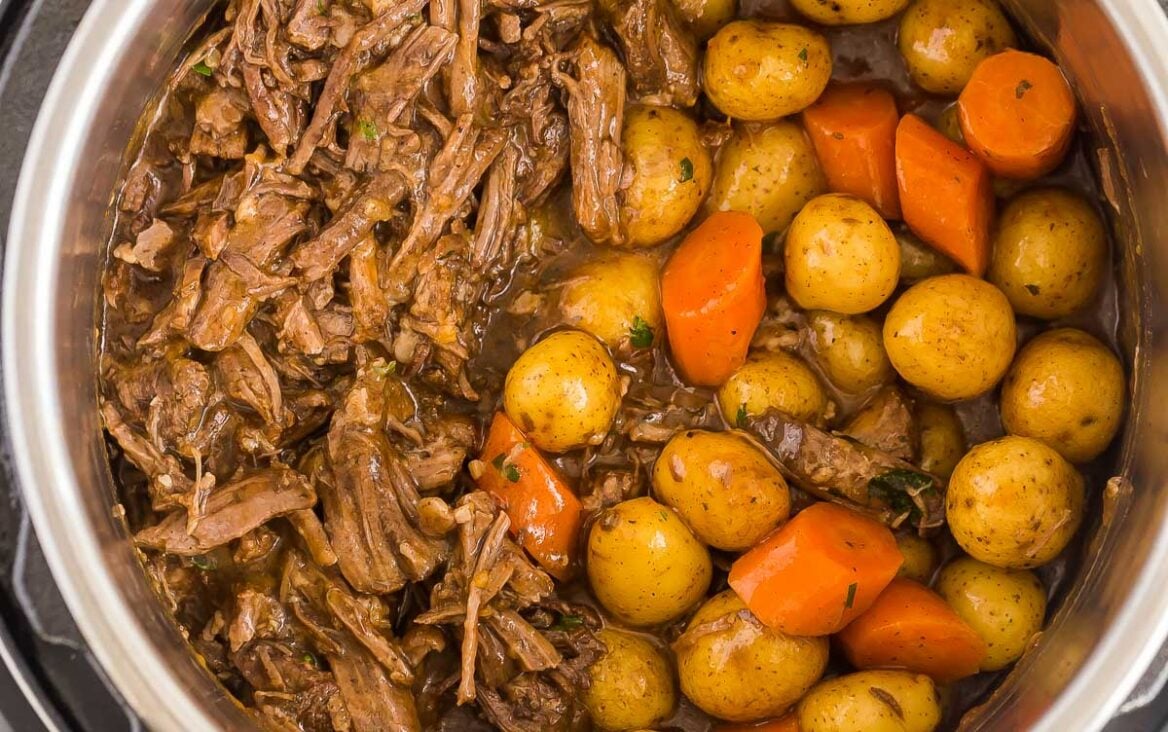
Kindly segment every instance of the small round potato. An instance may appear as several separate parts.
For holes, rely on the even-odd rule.
[[[1041,333],[1024,347],[1003,382],[1000,406],[1003,425],[1008,433],[1033,438],[1048,444],[1073,463],[1084,463],[1096,458],[1108,447],[1119,428],[1127,393],[1123,368],[1118,359],[1106,345],[1083,331],[1066,328]]]
[[[592,257],[569,273],[563,283],[558,302],[562,322],[589,332],[615,350],[622,351],[651,346],[662,330],[659,263],[647,255],[612,252]]]
[[[847,316],[825,311],[816,311],[810,314],[811,342],[819,365],[828,380],[842,391],[851,394],[859,394],[891,381],[895,375],[884,347],[880,325],[869,316]]]
[[[658,244],[681,231],[697,211],[710,189],[713,167],[709,153],[702,144],[697,124],[687,114],[669,107],[634,105],[625,114],[622,142],[627,166],[631,173],[629,185],[621,193],[620,214],[622,227],[626,233],[628,246],[643,247]]]
[[[922,400],[918,402],[916,410],[917,423],[920,434],[920,469],[947,480],[966,451],[966,441],[963,426],[954,409],[950,406],[926,402]]]
[[[928,676],[905,671],[872,670],[845,675],[821,682],[802,699],[797,709],[800,732],[932,732],[941,722],[940,699],[935,684]]]
[[[896,536],[896,541],[904,560],[897,573],[897,577],[904,577],[928,585],[936,568],[938,559],[936,549],[929,541],[913,533],[899,532]]]
[[[1042,630],[1046,607],[1046,591],[1037,577],[1030,571],[1003,569],[963,556],[947,564],[940,572],[936,589],[958,615],[970,625],[986,644],[987,654],[981,665],[982,671],[999,671],[1019,659],[1035,635]]]
[[[971,399],[992,389],[1004,375],[1012,360],[1016,347],[1016,327],[1014,315],[1006,298],[997,288],[982,280],[963,274],[954,274],[927,279],[915,285],[901,295],[889,311],[884,324],[883,335],[885,348],[895,369],[905,380],[942,400]]]
[[[699,42],[708,39],[719,29],[734,18],[736,14],[736,0],[673,0],[673,3]]]
[[[987,278],[1002,290],[1017,313],[1047,319],[1056,319],[1074,314],[1093,300],[1108,269],[1105,227],[1097,211],[1082,197],[1063,189],[1045,188],[1027,191],[1017,196],[1007,206],[1000,217]]]
[[[1028,569],[1043,565],[1055,558],[1068,543],[1081,523],[1084,507],[1084,488],[1082,478],[1073,466],[1047,445],[1026,437],[1009,436],[975,446],[959,463],[950,479],[946,499],[946,517],[952,535],[967,554],[984,562],[1007,569]]]
[[[768,409],[777,409],[800,421],[822,424],[827,401],[826,393],[813,371],[799,358],[783,351],[762,351],[752,353],[745,364],[732,374],[718,391],[718,401],[727,422],[737,424],[740,418],[763,415]]]
[[[686,697],[706,713],[732,722],[749,722],[779,715],[800,698],[823,675],[829,655],[829,643],[826,637],[794,637],[765,626],[752,615],[731,589],[710,598],[690,620],[685,631],[674,644],[681,688]]]
[[[604,655],[589,667],[590,686],[583,691],[583,699],[595,726],[605,730],[631,730],[655,726],[671,715],[677,703],[674,676],[670,663],[658,648],[641,636],[611,629],[603,629],[596,634],[606,648]]]
[[[710,99],[721,112],[734,119],[753,121],[773,120],[796,113],[811,105],[825,89],[832,72],[832,56],[828,41],[822,35],[802,26],[754,20],[736,20],[723,27],[709,40],[704,61],[703,87]]]
[[[898,46],[913,81],[926,91],[937,94],[956,95],[965,87],[980,61],[1018,43],[1008,21],[993,0],[916,0],[901,17],[898,36]]]
[[[653,468],[652,479],[654,494],[661,502],[675,509],[700,540],[716,548],[729,551],[743,551],[753,546],[788,517],[790,506],[789,488],[782,475],[761,451],[745,439],[733,433],[688,430],[674,436],[664,447]]]
[[[893,17],[907,6],[909,0],[790,0],[795,10],[815,22],[825,25],[842,25],[874,23]]]
[[[682,615],[704,596],[711,580],[712,566],[709,553],[673,511],[649,497],[642,497],[620,503],[604,511],[591,526],[587,548],[587,573],[593,592],[604,607],[622,621],[635,626],[650,626],[670,621]]]
[[[797,304],[806,309],[823,309],[845,314],[865,313],[877,307],[890,297],[896,288],[900,277],[900,249],[894,234],[877,211],[859,198],[842,194],[826,194],[809,201],[795,218],[787,234],[784,254],[786,291]]]
[[[553,452],[561,452],[587,445],[599,444],[607,434],[620,404],[621,389],[615,365],[604,346],[592,336],[579,330],[567,330],[554,333],[526,350],[512,366],[506,377],[504,391],[504,408],[507,414],[539,448]]]

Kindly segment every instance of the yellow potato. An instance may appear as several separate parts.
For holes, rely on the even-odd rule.
[[[649,347],[663,331],[659,280],[659,262],[650,256],[628,253],[606,253],[590,258],[569,273],[560,292],[558,306],[562,322],[590,333],[614,349],[622,351]]]
[[[1056,557],[1073,537],[1083,517],[1084,491],[1083,481],[1077,470],[1051,448],[1030,438],[1008,436],[975,447],[959,462],[949,482],[946,499],[946,517],[952,535],[967,554],[984,562],[1007,569],[1027,569],[1043,565]]]
[[[653,468],[652,484],[655,497],[676,511],[700,540],[716,548],[729,551],[743,551],[753,546],[789,516],[790,498],[787,483],[777,469],[759,449],[745,439],[733,433],[688,430],[676,435],[664,447]]]
[[[895,369],[906,381],[943,400],[971,399],[992,389],[1007,371],[1016,349],[1016,323],[1009,303],[1001,292],[985,281],[963,274],[954,274],[927,279],[913,286],[899,297],[886,317],[883,334],[885,348]]]
[[[1067,317],[1082,309],[1093,300],[1109,268],[1105,228],[1099,214],[1086,200],[1076,194],[1057,188],[1028,190],[1011,200],[1000,216],[987,278],[1002,290],[1018,313],[1048,319]]]
[[[1106,345],[1083,331],[1066,328],[1041,333],[1022,349],[1003,382],[1000,404],[1003,425],[1008,433],[1037,439],[1051,446],[1071,462],[1082,463],[1096,458],[1108,447],[1119,428],[1128,394],[1123,368],[1118,359]]]
[[[896,238],[900,247],[901,265],[901,282],[913,283],[927,278],[956,272],[959,268],[952,260],[924,243],[906,228],[901,228],[896,231]]]
[[[963,427],[953,407],[921,401],[917,404],[916,414],[920,435],[920,464],[921,469],[947,480],[966,451],[966,441]]]
[[[795,218],[788,230],[784,252],[786,291],[797,304],[806,309],[823,309],[845,314],[865,313],[881,305],[895,291],[900,275],[900,248],[891,230],[877,211],[859,198],[841,194],[826,194],[809,201]]]
[[[980,61],[1005,49],[1017,45],[1017,39],[1008,21],[993,0],[916,0],[904,14],[899,25],[898,45],[912,79],[919,87],[936,94],[957,95],[965,86]]]
[[[826,180],[813,148],[802,127],[797,123],[785,120],[769,125],[739,125],[718,153],[714,181],[706,205],[706,212],[732,210],[751,213],[766,233],[783,232],[806,202],[826,191]]]
[[[848,316],[826,311],[816,311],[810,314],[811,342],[819,365],[828,380],[843,392],[854,394],[862,393],[891,381],[895,375],[883,344],[881,326],[868,316]]]
[[[603,345],[589,334],[576,330],[555,332],[526,350],[512,366],[507,375],[504,390],[504,408],[509,418],[518,425],[533,443],[544,450],[559,452],[602,442],[611,425],[621,401],[621,388],[614,363]]]
[[[875,670],[854,673],[823,681],[808,693],[798,705],[797,712],[800,732],[931,732],[941,721],[940,699],[934,682],[927,676],[904,671]]]
[[[928,584],[936,568],[938,559],[936,550],[930,542],[916,534],[908,533],[897,533],[896,538],[897,544],[904,559],[903,563],[898,571],[897,576],[912,579],[923,584]]]
[[[1046,591],[1037,577],[1030,571],[1001,569],[963,556],[951,562],[941,570],[936,588],[956,613],[974,629],[986,644],[987,654],[981,665],[983,671],[1001,670],[1020,658],[1035,635],[1042,630],[1046,607]]]
[[[745,364],[732,374],[725,384],[719,388],[717,396],[725,419],[732,424],[737,424],[740,418],[763,415],[768,409],[777,409],[800,421],[822,423],[827,402],[827,396],[814,372],[799,358],[783,351],[763,351],[752,353]]]
[[[713,167],[709,153],[702,144],[697,124],[687,114],[669,107],[635,105],[626,110],[622,139],[626,163],[631,173],[629,184],[621,193],[620,215],[628,246],[640,247],[658,244],[681,231],[697,211],[710,189]]]
[[[755,721],[779,715],[800,698],[823,675],[829,655],[828,638],[793,637],[766,627],[751,614],[733,591],[728,590],[712,597],[699,609],[675,644],[681,690],[689,700],[710,715],[734,722]]]
[[[873,23],[893,17],[907,6],[909,0],[790,0],[795,10],[815,22],[826,25],[841,25]]]
[[[592,591],[605,609],[622,621],[635,626],[649,626],[671,621],[682,615],[706,594],[712,575],[710,554],[673,511],[649,497],[642,497],[620,503],[604,511],[591,526],[587,546],[587,573]]]
[[[663,721],[671,715],[676,705],[676,696],[674,676],[670,662],[661,651],[644,637],[611,629],[603,629],[596,635],[606,648],[604,655],[589,667],[590,686],[583,691],[583,699],[595,726],[607,730],[630,730],[653,726]]]
[[[767,121],[797,113],[812,104],[824,90],[832,74],[831,50],[825,37],[802,26],[754,20],[736,20],[723,27],[709,40],[704,61],[703,87],[707,95],[717,108],[731,118],[749,121]]]
[[[672,0],[682,17],[689,25],[696,38],[700,41],[704,41],[713,35],[719,29],[734,18],[737,12],[735,0]]]

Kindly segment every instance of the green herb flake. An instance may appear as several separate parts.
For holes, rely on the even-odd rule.
[[[505,454],[501,453],[491,460],[492,466],[497,470],[502,473],[505,461]]]
[[[368,120],[359,120],[357,126],[360,133],[367,141],[372,142],[376,141],[378,134],[378,130],[375,124]]]
[[[555,624],[551,628],[552,630],[563,631],[570,631],[584,626],[584,620],[581,616],[573,615],[561,615]]]
[[[216,569],[216,564],[212,558],[206,555],[196,555],[191,558],[191,563],[197,568],[203,571],[210,571]]]
[[[662,522],[667,522],[668,520],[668,515],[666,511],[662,510],[663,511],[659,511],[659,516]]]
[[[1040,289],[1038,285],[1032,284],[1026,284],[1025,288],[1031,295],[1036,296],[1040,294]]]
[[[213,69],[204,61],[201,60],[192,66],[192,70],[201,75],[207,77],[211,77],[213,74]]]
[[[311,668],[319,668],[320,666],[318,659],[311,651],[306,651],[301,655],[301,660],[304,665]]]
[[[317,14],[322,16],[327,14],[327,10],[324,3],[324,0],[316,0],[316,8]]]
[[[1027,91],[1034,87],[1028,80],[1024,79],[1020,81],[1015,90],[1015,95],[1018,100],[1021,100],[1025,95]]]
[[[856,593],[858,587],[858,583],[852,583],[848,586],[847,595],[845,601],[845,609],[850,609],[853,607]]]
[[[692,161],[687,156],[680,161],[680,182],[684,183],[692,180],[694,176],[694,166]]]
[[[809,57],[808,48],[804,46],[801,50],[798,55],[800,60],[806,63]]]
[[[915,495],[925,494],[934,489],[934,479],[926,474],[906,469],[894,469],[870,479],[868,486],[869,498],[881,501],[898,514],[908,514],[910,521],[915,522],[921,518],[921,511],[913,499]]]
[[[736,426],[740,428],[746,428],[748,415],[746,405],[747,404],[743,403],[739,405],[736,413],[735,422]]]
[[[513,464],[507,464],[503,466],[501,473],[507,480],[513,483],[519,482],[521,475],[518,467]]]
[[[640,349],[652,346],[655,336],[653,328],[642,318],[639,315],[634,317],[632,325],[629,330],[630,342],[636,348]]]

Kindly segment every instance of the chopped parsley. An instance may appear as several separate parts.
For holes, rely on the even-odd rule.
[[[693,163],[687,156],[680,161],[680,182],[687,182],[692,180],[694,176],[694,168]]]
[[[327,11],[323,0],[316,0],[316,10],[318,15],[326,15]]]
[[[216,567],[214,560],[210,557],[206,555],[198,555],[191,558],[191,563],[197,568],[203,571],[207,571],[214,570]]]
[[[378,130],[375,124],[368,120],[359,120],[357,126],[360,133],[366,140],[371,142],[376,141],[378,134]]]
[[[213,76],[213,69],[204,61],[201,60],[192,66],[192,70],[201,75],[208,77]]]
[[[869,497],[882,501],[899,515],[907,513],[911,521],[917,521],[921,516],[921,511],[913,499],[913,496],[922,494],[933,489],[934,485],[933,478],[925,474],[905,469],[894,469],[870,479],[868,486]]]
[[[555,624],[551,628],[552,630],[565,631],[573,630],[584,626],[584,620],[581,616],[573,615],[561,615]]]
[[[799,59],[803,61],[803,62],[807,62],[809,57],[808,48],[804,46],[801,50],[798,55]]]
[[[320,666],[319,661],[313,653],[309,651],[305,651],[301,656],[301,660],[304,665],[313,668],[319,668]]]
[[[735,421],[735,425],[740,428],[744,428],[746,426],[748,414],[747,412],[746,403],[739,404],[736,414]]]
[[[1028,80],[1024,79],[1020,81],[1015,90],[1015,95],[1017,99],[1021,100],[1029,89],[1030,90],[1034,86]]]
[[[491,461],[492,466],[498,471],[502,472],[505,461],[505,454],[501,453]]]
[[[647,348],[652,346],[655,334],[653,328],[642,318],[639,315],[634,317],[632,325],[629,329],[629,335],[631,344],[636,348]]]
[[[850,609],[853,607],[858,584],[856,583],[851,583],[848,587],[845,602],[845,609]]]
[[[520,479],[521,475],[518,467],[513,464],[505,464],[501,471],[504,477],[509,481],[516,484]]]

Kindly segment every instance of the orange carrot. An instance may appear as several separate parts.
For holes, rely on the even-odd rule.
[[[762,229],[750,214],[725,210],[713,214],[688,235],[671,257],[662,273],[661,292],[670,349],[679,372],[689,383],[705,386],[719,386],[745,361],[748,348],[766,306],[766,299],[761,257]]]
[[[511,522],[510,531],[515,538],[540,565],[557,579],[565,580],[571,576],[582,520],[582,504],[556,471],[502,411],[495,413],[482,453],[482,472],[477,479],[478,486],[496,496],[503,504]]]
[[[901,120],[896,132],[896,166],[902,212],[905,222],[925,242],[956,261],[971,274],[982,277],[988,264],[990,248],[990,230],[994,207],[991,175],[977,157],[930,126],[918,117],[910,114]]]
[[[729,575],[729,584],[752,612],[763,623],[791,635],[820,636],[835,633],[868,609],[896,574],[903,560],[894,536],[886,526],[849,509],[830,503],[818,503],[806,508],[776,532],[735,561]]]
[[[941,596],[912,580],[898,578],[889,585],[872,606],[839,634],[838,639],[848,660],[858,668],[902,668],[929,675],[938,681],[947,683],[977,673],[986,653],[985,644],[975,631],[954,612]]]
[[[1015,50],[1008,50],[981,61],[958,99],[958,118],[967,145],[998,176],[1029,181],[1051,172],[1061,163],[1070,145],[1075,125],[1076,107],[1072,91],[1057,65],[1044,57]]]
[[[780,718],[760,723],[755,723],[724,725],[720,725],[714,728],[714,732],[799,732],[799,726],[797,716],[793,713],[789,713]]]
[[[901,216],[896,175],[895,136],[900,117],[892,94],[881,88],[857,85],[844,85],[829,88],[816,103],[803,111],[803,120],[823,169],[830,190],[859,197],[875,207],[885,218],[896,219]]]

